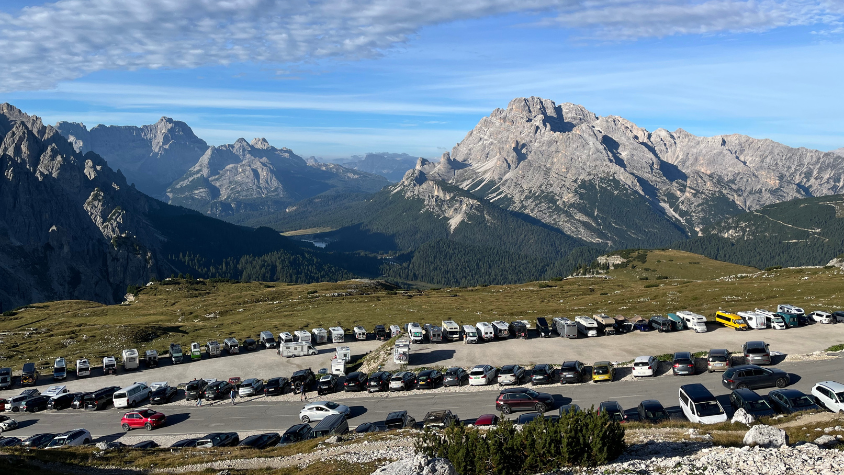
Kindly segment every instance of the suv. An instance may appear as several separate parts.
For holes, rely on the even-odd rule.
[[[755,392],[749,389],[736,389],[730,394],[729,398],[731,406],[736,410],[741,408],[755,417],[772,416],[775,412],[764,398]]]
[[[416,386],[418,390],[424,388],[429,389],[433,389],[443,384],[443,374],[436,370],[424,370],[419,372],[416,379]]]
[[[85,429],[75,429],[58,435],[46,445],[45,449],[51,449],[69,446],[78,446],[91,443],[92,437],[89,431]]]
[[[423,427],[431,427],[444,428],[450,425],[459,423],[459,419],[451,411],[446,409],[446,410],[431,411],[426,414],[423,420]]]
[[[626,418],[623,409],[617,401],[605,401],[600,403],[597,412],[599,415],[606,412],[610,419],[618,422],[622,423],[626,422]]]
[[[410,428],[414,427],[416,423],[415,419],[408,415],[407,411],[397,411],[388,414],[386,419],[385,424],[387,430]]]
[[[532,385],[545,384],[550,384],[554,382],[554,375],[555,371],[553,367],[549,364],[539,364],[535,365],[531,371],[531,381]]]
[[[22,441],[21,446],[29,448],[43,448],[53,440],[57,436],[61,434],[41,433],[30,436]]]
[[[293,373],[290,379],[290,383],[294,389],[297,393],[302,387],[309,388],[313,385],[316,380],[316,376],[310,368],[299,370]]]
[[[265,396],[275,395],[277,394],[279,395],[284,394],[285,390],[291,385],[288,379],[284,377],[275,377],[277,378],[272,378],[267,381],[264,386],[264,392]]]
[[[707,368],[709,373],[716,371],[725,371],[731,367],[731,357],[729,352],[725,349],[712,349],[708,351],[707,362]]]
[[[566,361],[563,363],[559,373],[561,383],[583,383],[586,372],[586,366],[578,360],[573,361]]]
[[[553,397],[549,394],[545,393],[540,393],[528,388],[510,388],[501,391],[496,401],[496,409],[506,414],[510,414],[514,411],[534,411],[542,413],[553,407],[554,403]]]
[[[819,411],[820,409],[813,398],[797,390],[791,389],[778,389],[769,392],[768,396],[774,408],[779,412],[785,414],[789,414],[802,411]]]
[[[695,375],[695,366],[693,358],[690,352],[678,352],[674,354],[672,362],[672,370],[674,375]]]
[[[658,330],[658,332],[668,332],[674,330],[674,326],[671,321],[667,318],[663,316],[659,315],[654,315],[647,321],[651,328]]]
[[[196,400],[200,399],[204,397],[203,393],[205,389],[209,382],[203,379],[199,379],[188,382],[185,388],[185,399],[189,401],[192,400]]]
[[[811,391],[812,395],[816,398],[818,405],[836,413],[844,411],[844,384],[833,381],[823,381],[815,384]]]
[[[234,389],[233,385],[227,381],[216,381],[206,385],[204,392],[204,399],[209,401],[227,398]]]
[[[644,422],[657,423],[669,420],[670,416],[658,400],[643,400],[637,408],[640,421]]]
[[[67,393],[60,395],[53,398],[48,402],[48,409],[57,410],[65,409],[70,408],[73,402],[77,397],[80,393]]]
[[[376,392],[380,392],[389,390],[390,379],[392,375],[388,372],[384,371],[379,371],[372,374],[368,380],[367,385],[367,389],[369,393]]]
[[[238,395],[242,397],[249,396],[256,396],[263,393],[263,387],[264,385],[263,380],[255,378],[249,378],[241,383],[238,389]]]
[[[461,387],[464,383],[468,384],[469,380],[469,373],[464,369],[460,367],[453,367],[448,369],[445,373],[443,377],[443,386],[456,386]]]
[[[144,410],[139,410],[125,413],[121,420],[121,426],[125,432],[134,429],[144,428],[148,431],[161,426],[165,424],[166,418],[164,414],[151,410],[148,409]]]
[[[510,385],[520,385],[525,376],[525,369],[518,365],[506,365],[501,368],[498,379],[499,386]]]
[[[198,440],[196,444],[196,448],[225,447],[236,446],[239,442],[239,435],[235,432],[230,432],[228,433],[212,433],[205,436]]]
[[[731,390],[745,388],[759,388],[775,386],[782,388],[786,387],[790,382],[790,378],[787,372],[774,368],[763,368],[753,365],[744,365],[731,368],[725,372],[722,377],[722,382],[723,386]]]
[[[285,446],[294,443],[310,439],[312,436],[312,427],[306,423],[300,423],[292,426],[286,430],[279,441],[278,446]]]
[[[99,410],[104,408],[113,403],[113,394],[121,389],[117,386],[100,389],[84,397],[84,409],[89,410]]]
[[[725,412],[717,400],[708,389],[701,384],[696,383],[684,385],[679,388],[679,401],[682,412],[690,422],[696,423],[709,424],[724,422],[728,420]]]
[[[390,381],[390,391],[399,390],[408,390],[412,388],[414,384],[416,377],[414,373],[407,371],[402,371],[394,374]],[[448,371],[445,375],[448,376]],[[460,369],[462,372],[462,368],[457,368]],[[448,383],[447,379],[445,383]]]
[[[21,405],[20,410],[24,412],[35,412],[48,409],[48,404],[50,400],[49,396],[40,395],[31,398],[27,400]]]
[[[486,385],[491,384],[498,374],[496,368],[490,365],[476,365],[469,373],[470,378],[468,383],[473,386],[478,385]]]
[[[743,344],[742,351],[745,357],[745,363],[749,364],[768,365],[772,364],[771,360],[771,356],[768,343],[767,345],[764,341],[750,341]]]
[[[339,381],[338,375],[334,374],[324,374],[320,379],[317,384],[317,392],[319,396],[326,394],[335,392],[337,388],[337,384]]]
[[[353,372],[346,376],[344,383],[344,389],[346,392],[359,391],[363,391],[366,385],[368,379],[366,373],[357,371]]]

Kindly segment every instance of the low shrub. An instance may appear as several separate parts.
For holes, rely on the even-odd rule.
[[[660,284],[654,283],[650,284],[648,284],[644,285],[644,288],[655,288],[660,286]]]

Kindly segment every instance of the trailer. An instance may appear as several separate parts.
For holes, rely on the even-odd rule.
[[[778,330],[784,330],[788,328],[785,321],[782,316],[764,309],[755,308],[757,309],[753,310],[757,313],[762,314],[766,316],[768,320],[768,326],[773,329]]]
[[[317,355],[317,350],[308,342],[286,342],[281,345],[278,351],[281,356],[287,358],[303,356]]]
[[[206,343],[206,351],[210,357],[219,357],[221,354],[221,348],[219,344],[216,340],[211,340]]]
[[[89,359],[84,358],[76,360],[76,370],[77,378],[90,376],[91,372]]]
[[[421,325],[414,322],[412,322],[407,324],[407,331],[410,337],[411,342],[418,344],[423,343],[424,331]]]
[[[578,336],[578,327],[576,323],[566,318],[558,317],[554,317],[552,320],[553,327],[559,336],[567,338],[576,339]]]
[[[367,332],[365,328],[361,326],[355,326],[353,329],[355,336],[356,340],[366,340],[367,338]]]
[[[486,322],[477,322],[476,325],[477,331],[479,338],[485,341],[490,341],[494,339],[495,335],[493,327],[490,323]]]
[[[180,345],[172,342],[169,346],[169,354],[173,364],[178,364],[182,362],[183,356],[183,351]]]
[[[583,334],[588,337],[598,337],[598,326],[596,322],[591,318],[587,316],[579,316],[575,318],[575,322],[577,326],[578,332]]]
[[[331,338],[332,343],[344,343],[345,336],[343,328],[338,326],[339,327],[329,327],[329,331]]]
[[[616,324],[615,319],[605,314],[596,314],[591,317],[595,320],[598,325],[600,332],[601,330],[605,335],[616,335]]]
[[[443,333],[441,328],[437,326],[429,324],[425,324],[425,332],[428,337],[429,342],[442,342],[443,338]]]
[[[393,324],[389,326],[390,333],[390,337],[393,338],[398,337],[401,333],[401,327],[398,325]]]
[[[307,343],[312,344],[312,336],[310,332],[306,330],[294,330],[295,341],[301,343]]]
[[[503,339],[507,339],[509,336],[509,323],[502,321],[493,321],[492,324],[494,333],[496,338]]]
[[[224,348],[228,354],[238,354],[240,349],[238,340],[233,337],[229,337],[224,340]]]
[[[54,364],[53,373],[53,380],[62,380],[66,379],[67,373],[66,362],[63,357],[60,357],[55,360]]]
[[[465,343],[478,343],[478,334],[475,326],[469,325],[463,325],[463,331],[464,339]]]
[[[266,349],[272,348],[276,348],[277,344],[274,337],[272,332],[268,331],[261,331],[259,334],[259,343],[263,345]]]
[[[405,365],[409,364],[409,359],[410,343],[405,339],[401,339],[396,342],[393,350],[393,354],[394,364]]]
[[[198,342],[192,342],[191,345],[191,360],[194,361],[201,360],[201,347]]]
[[[139,368],[139,354],[137,349],[124,349],[122,352],[122,362],[125,370],[131,370]]]
[[[144,358],[146,366],[149,368],[158,367],[158,362],[159,356],[157,350],[151,349],[153,350],[146,350],[145,353],[145,358]]]
[[[442,321],[443,335],[445,339],[452,341],[458,341],[461,339],[461,335],[460,326],[455,322],[451,320]]]
[[[316,344],[328,343],[328,332],[323,328],[314,328],[312,331],[313,338],[312,342]]]
[[[737,312],[737,315],[743,318],[751,329],[763,329],[767,328],[768,324],[768,318],[766,315],[753,311],[743,311],[741,312]]]
[[[117,373],[117,364],[115,356],[105,356],[102,361],[103,365],[103,370],[105,376],[109,374],[116,375]]]
[[[693,329],[697,333],[703,333],[707,332],[706,322],[706,318],[702,315],[697,314],[689,311],[676,311],[676,315],[683,319],[685,324],[686,328]]]

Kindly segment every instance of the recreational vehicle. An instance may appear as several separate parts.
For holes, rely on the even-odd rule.
[[[486,341],[490,341],[494,339],[494,332],[493,327],[490,323],[486,322],[477,322],[476,325],[478,336],[482,339]]]
[[[229,338],[224,339],[224,348],[228,354],[238,354],[240,349],[238,340],[232,337],[227,337]]]
[[[799,317],[797,314],[793,314],[784,312],[777,312],[776,316],[777,315],[782,318],[786,326],[790,328],[797,327],[799,326]]]
[[[76,370],[77,378],[82,377],[90,376],[91,373],[89,361],[85,358],[76,360]]]
[[[374,336],[376,340],[386,341],[387,339],[387,333],[386,329],[384,325],[376,325],[374,328]]]
[[[353,329],[355,336],[356,340],[366,340],[367,338],[367,332],[365,328],[361,326],[355,326]]]
[[[613,318],[616,322],[616,326],[617,332],[622,333],[629,333],[634,331],[634,327],[633,323],[628,320],[628,319],[621,315],[617,315]]]
[[[316,344],[328,343],[328,332],[323,328],[313,328],[312,333],[313,337],[312,342]]]
[[[679,311],[675,314],[683,319],[686,327],[693,330],[697,333],[702,333],[707,332],[706,322],[706,318],[704,316],[688,311]]]
[[[407,325],[407,331],[410,337],[412,343],[419,344],[423,342],[424,331],[420,324],[412,322]]]
[[[567,338],[577,338],[578,334],[578,325],[574,322],[566,318],[558,317],[554,317],[552,320],[554,330],[558,333],[559,336]]]
[[[294,335],[289,332],[280,332],[279,335],[279,339],[278,341],[279,345],[284,343],[293,342],[294,342]]]
[[[596,322],[591,318],[587,316],[579,316],[574,318],[576,323],[578,332],[583,334],[588,337],[598,337],[598,326]]]
[[[509,323],[502,321],[493,321],[492,324],[494,333],[496,338],[503,339],[507,339],[509,336]]]
[[[158,367],[158,360],[159,356],[157,350],[151,349],[153,350],[145,350],[145,363],[148,368]]]
[[[742,317],[751,329],[763,329],[767,328],[767,324],[768,318],[766,315],[752,311],[748,311],[746,312],[737,312],[738,316]]]
[[[206,343],[206,350],[210,358],[211,357],[219,357],[221,354],[221,349],[219,343],[215,340],[211,340]]]
[[[198,342],[192,342],[191,345],[191,360],[194,361],[201,360],[201,348]]]
[[[347,362],[351,360],[351,352],[350,347],[346,346],[341,347],[337,347],[335,351],[335,356],[334,358],[338,360],[347,361]]]
[[[398,337],[401,333],[401,327],[398,325],[393,324],[395,325],[390,325],[389,329],[390,331],[390,337],[393,338]]]
[[[331,362],[331,373],[340,376],[345,376],[346,372],[346,362],[348,361],[334,358]]]
[[[442,342],[443,338],[443,333],[441,328],[437,326],[429,324],[425,324],[425,330],[426,334],[430,342]]]
[[[455,322],[451,320],[442,321],[443,335],[445,339],[452,341],[460,341],[461,335],[460,326]]]
[[[778,313],[783,313],[800,316],[805,315],[804,309],[802,308],[787,304],[780,304],[777,308]]]
[[[298,330],[294,331],[295,341],[301,343],[312,343],[312,337],[311,333],[306,330]]]
[[[615,319],[605,314],[596,314],[591,317],[595,320],[598,325],[599,330],[603,332],[605,336],[606,335],[616,335],[616,330]]]
[[[122,351],[122,362],[125,370],[130,370],[137,369],[139,365],[139,354],[137,349],[126,349]]]
[[[64,358],[60,357],[55,360],[54,364],[53,373],[53,380],[62,380],[66,379],[67,373],[66,362]]]
[[[8,367],[4,368],[0,368],[0,390],[7,389],[11,388],[12,384],[12,372],[11,368]]]
[[[172,342],[169,346],[169,354],[174,365],[182,362],[183,356],[183,351],[180,345]]]
[[[276,347],[276,342],[273,335],[271,331],[261,331],[259,334],[259,343],[263,345],[267,349]]]
[[[681,317],[674,313],[667,313],[667,319],[669,320],[675,331],[683,330],[685,326],[684,321]]]
[[[410,343],[403,339],[397,341],[393,351],[394,362],[395,364],[404,365],[409,364],[409,359]]]
[[[785,321],[782,316],[776,313],[763,309],[756,308],[754,311],[757,313],[762,314],[766,316],[768,320],[768,324],[772,329],[779,330],[783,330],[788,328]]]
[[[463,327],[464,341],[467,343],[478,343],[478,335],[475,327],[471,325],[464,325]]]
[[[317,350],[308,342],[286,342],[281,345],[278,350],[280,355],[287,358],[302,356],[317,355]]]
[[[117,374],[117,365],[116,358],[112,356],[105,356],[102,361],[104,374],[106,375],[110,374],[115,375]]]
[[[332,343],[344,343],[344,331],[342,327],[329,327],[329,331],[331,338]]]

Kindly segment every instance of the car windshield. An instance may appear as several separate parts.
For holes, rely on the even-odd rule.
[[[65,437],[58,437],[54,439],[48,444],[48,447],[57,447],[66,445],[69,441],[69,438]]]
[[[751,410],[770,410],[771,408],[767,401],[763,400],[759,400],[761,401],[752,401],[747,403],[748,408]]]
[[[791,399],[792,404],[796,407],[806,407],[814,405],[814,401],[808,396],[804,396],[806,395]]]
[[[466,332],[466,335],[469,337],[475,337],[477,336],[476,332],[472,331],[474,332]]]
[[[594,368],[594,373],[598,375],[607,375],[609,372],[609,368],[605,366],[598,366]]]
[[[191,382],[187,384],[186,389],[190,391],[199,389],[200,385],[200,383],[198,382]]]
[[[746,324],[746,322],[742,319],[739,319],[735,320],[735,323],[740,325],[742,324]]]
[[[514,367],[512,366],[504,366],[501,370],[501,374],[513,374],[514,372]]]
[[[652,419],[668,419],[669,417],[667,413],[664,409],[656,409],[654,410],[646,410],[645,413],[647,418]]]
[[[777,323],[783,323],[783,318],[779,316],[774,316],[776,317],[772,317],[772,320]]]
[[[732,378],[736,371],[734,370],[736,369],[728,369],[724,374],[724,379],[728,379]]]
[[[699,417],[703,417],[712,416],[723,414],[723,411],[720,406],[714,401],[704,401],[706,402],[695,403],[696,412]]]

